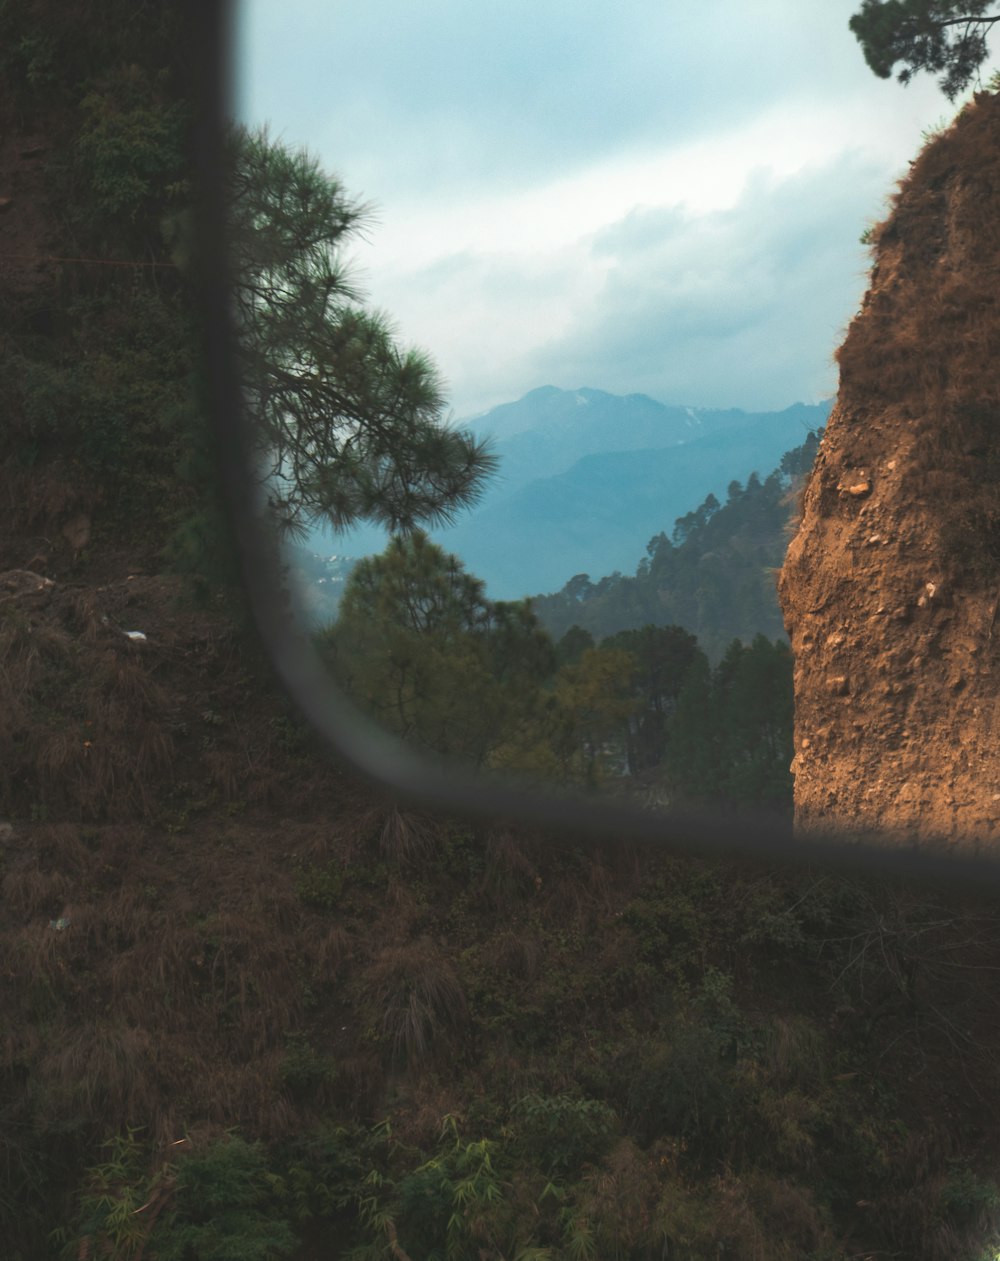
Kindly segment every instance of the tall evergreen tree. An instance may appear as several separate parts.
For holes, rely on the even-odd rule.
[[[542,683],[555,669],[554,647],[525,602],[505,604],[487,600],[483,583],[465,570],[461,562],[416,529],[408,536],[394,536],[384,553],[358,562],[348,579],[336,623],[317,638],[340,681],[362,706],[391,731],[424,748],[484,765],[496,750],[519,743],[530,745],[537,737],[530,731]]]
[[[603,639],[600,651],[619,650],[630,653],[635,663],[629,682],[636,708],[628,718],[627,743],[629,772],[634,775],[656,766],[662,759],[666,745],[668,722],[673,714],[686,673],[699,652],[695,636],[677,626],[660,627],[648,624],[640,629],[623,631]]]
[[[384,317],[365,308],[344,264],[344,250],[366,222],[366,209],[304,152],[290,152],[261,133],[238,128],[232,132],[230,171],[231,240],[237,346],[248,409],[257,431],[261,477],[266,481],[273,518],[278,527],[300,532],[319,522],[340,530],[365,519],[397,531],[450,520],[456,510],[475,501],[496,463],[483,442],[447,426],[442,417],[444,398],[441,381],[427,356],[398,346]]]

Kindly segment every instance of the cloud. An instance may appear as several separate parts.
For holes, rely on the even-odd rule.
[[[881,86],[868,72],[846,23],[859,0],[827,0],[814,11],[799,0],[760,0],[751,7],[733,0],[702,0],[696,7],[654,0],[628,0],[582,6],[575,0],[505,0],[505,4],[470,4],[468,0],[383,0],[367,6],[343,0],[250,0],[243,7],[240,47],[241,110],[258,118],[295,120],[295,141],[319,150],[351,187],[386,204],[420,191],[427,200],[457,196],[472,187],[506,193],[531,186],[558,169],[568,174],[624,153],[692,143],[752,119],[780,98],[800,109],[812,103],[875,94]]]
[[[620,393],[645,392],[664,401],[706,406],[780,407],[829,396],[837,388],[832,356],[867,284],[867,257],[857,238],[885,192],[884,171],[861,154],[843,154],[834,161],[782,177],[762,169],[751,172],[732,205],[701,214],[682,204],[635,206],[616,220],[555,247],[456,250],[415,267],[400,266],[378,274],[378,303],[393,313],[404,340],[426,347],[440,366],[459,415],[470,415],[547,383],[570,389],[585,385]]]
[[[811,401],[835,392],[832,354],[865,288],[865,256],[858,246],[855,269],[845,266],[869,209],[882,187],[882,172],[856,155],[844,155],[835,163],[778,180],[764,171],[754,174],[736,206],[702,215],[687,214],[677,207],[640,207],[592,237],[590,253],[606,272],[602,287],[569,325],[536,349],[530,358],[530,376],[567,386],[582,382],[614,392],[641,391],[666,401],[710,406],[783,407],[797,400]]]
[[[702,0],[697,6],[642,0],[581,6],[578,0],[514,0],[486,6],[462,0],[380,0],[367,6],[344,0],[243,0],[241,115],[272,124],[272,135],[316,153],[354,195],[375,201],[377,216],[356,255],[356,272],[375,305],[391,313],[403,341],[425,347],[440,365],[460,416],[481,410],[545,383],[634,391],[690,403],[777,406],[836,388],[830,356],[864,288],[865,257],[855,241],[918,146],[920,131],[948,110],[926,77],[904,91],[869,74],[846,22],[860,0],[803,6],[800,0]]]

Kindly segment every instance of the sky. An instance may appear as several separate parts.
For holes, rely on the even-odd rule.
[[[243,0],[237,25],[236,114],[291,147],[307,149],[353,195],[374,206],[363,236],[350,251],[353,275],[373,307],[388,314],[401,342],[428,351],[445,380],[452,416],[466,419],[542,385],[647,394],[667,404],[770,410],[833,396],[838,384],[833,356],[865,291],[869,259],[858,237],[887,212],[887,199],[923,142],[921,133],[951,119],[956,111],[926,74],[906,87],[873,76],[847,23],[861,0],[697,0],[505,0],[504,4],[449,0]]]

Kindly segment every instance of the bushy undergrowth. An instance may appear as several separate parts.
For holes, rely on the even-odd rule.
[[[52,867],[10,865],[6,886],[50,918],[5,936],[16,979],[9,1027],[18,1033],[4,1133],[6,1208],[18,1196],[19,1261],[36,1261],[41,1230],[57,1224],[67,1256],[86,1239],[92,1256],[224,1258],[222,1238],[256,1238],[259,1257],[320,1257],[330,1241],[349,1242],[357,1258],[544,1257],[716,1257],[844,1259],[865,1248],[951,1261],[985,1253],[995,1231],[997,1071],[992,1050],[1000,1013],[992,985],[1000,944],[990,905],[911,886],[676,859],[614,847],[590,850],[424,821],[425,847],[387,857],[371,805],[350,849],[318,842],[241,869],[219,853],[199,871],[232,871],[220,906],[191,905],[184,842],[137,901],[130,859],[116,872],[102,859],[103,833],[49,825]],[[72,892],[115,875],[105,911]],[[79,1002],[100,1003],[114,1007],[83,1022]],[[64,930],[52,928],[68,899],[74,908]],[[484,861],[502,843],[503,864]],[[55,1171],[73,1196],[61,1201]],[[110,1127],[109,1156],[97,1152]]]

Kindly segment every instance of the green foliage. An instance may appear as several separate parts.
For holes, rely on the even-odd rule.
[[[233,129],[229,175],[230,230],[238,359],[248,410],[256,428],[260,466],[274,523],[283,530],[302,532],[319,521],[341,530],[363,519],[407,531],[422,522],[442,522],[476,499],[495,464],[483,443],[444,424],[442,387],[428,358],[414,350],[399,350],[383,317],[365,309],[343,263],[343,251],[365,224],[366,208],[347,197],[343,187],[304,152],[292,153],[260,132]]]
[[[291,1140],[275,1151],[278,1172],[271,1175],[269,1181],[276,1199],[295,1223],[334,1219],[357,1202],[366,1176],[380,1160],[385,1143],[385,1128],[379,1126],[370,1131],[359,1126],[348,1127],[332,1125],[320,1126]]]
[[[157,1255],[163,1261],[268,1261],[294,1253],[298,1242],[289,1224],[273,1215],[273,1200],[263,1149],[234,1135],[185,1157],[176,1170],[177,1204],[169,1220],[155,1237]]]
[[[554,749],[560,768],[560,778],[581,779],[592,785],[600,782],[606,769],[620,770],[624,761],[624,733],[639,704],[631,695],[631,681],[636,668],[635,658],[625,650],[602,647],[598,649],[585,649],[576,664],[563,666],[553,680],[552,691],[554,706],[550,714]]]
[[[87,1171],[85,1185],[79,1197],[79,1213],[73,1236],[63,1247],[62,1256],[68,1260],[92,1248],[95,1243],[102,1251],[123,1261],[141,1257],[156,1221],[139,1211],[154,1198],[161,1204],[173,1192],[168,1173],[162,1172],[150,1175],[147,1169],[144,1149],[137,1136],[140,1130],[130,1128],[125,1135],[118,1135],[106,1143],[108,1159]]]
[[[529,746],[541,683],[552,669],[553,647],[525,602],[508,604],[487,601],[482,583],[418,530],[406,537],[395,536],[382,555],[357,563],[345,587],[337,623],[317,638],[321,650],[350,694],[392,732],[437,753],[457,755],[479,765],[502,758],[501,750]]]
[[[668,732],[663,768],[664,779],[681,801],[726,806],[750,805],[781,810],[791,809],[792,779],[788,768],[792,754],[793,716],[792,662],[788,645],[757,636],[749,648],[736,641],[713,672],[702,658],[694,662],[684,677]]]
[[[359,1203],[361,1224],[369,1231],[370,1242],[348,1254],[352,1261],[365,1261],[399,1256],[402,1247],[407,1255],[433,1261],[461,1261],[484,1246],[503,1250],[510,1236],[501,1212],[504,1190],[494,1166],[495,1145],[487,1139],[464,1142],[459,1135],[454,1117],[444,1117],[438,1152],[395,1181],[374,1168],[368,1175]]]
[[[287,1034],[286,1039],[286,1049],[279,1071],[282,1082],[294,1094],[301,1096],[312,1096],[320,1088],[332,1084],[337,1078],[337,1068],[333,1059],[317,1052],[302,1034]]]
[[[334,859],[322,864],[304,864],[297,870],[294,883],[296,893],[306,904],[327,912],[331,912],[336,909],[340,902],[345,880],[345,871],[343,865]]]
[[[0,396],[21,467],[54,463],[56,476],[99,507],[101,525],[156,553],[176,531],[187,570],[212,570],[213,552],[225,551],[225,530],[216,523],[196,538],[188,523],[197,516],[208,522],[215,497],[208,432],[201,403],[199,318],[186,277],[171,257],[165,223],[189,207],[195,197],[188,142],[193,111],[186,95],[186,70],[174,62],[167,32],[176,29],[177,15],[169,5],[146,9],[138,22],[134,7],[112,0],[98,8],[78,6],[57,13],[30,1],[0,8],[0,38],[26,110],[48,109],[47,195],[55,225],[46,249],[67,259],[47,286],[20,298],[16,321],[5,328]],[[51,79],[44,95],[36,88]]]
[[[514,1106],[511,1115],[511,1128],[515,1148],[553,1180],[577,1173],[585,1163],[595,1164],[607,1153],[618,1129],[618,1122],[612,1109],[605,1102],[594,1099],[582,1099],[563,1094],[551,1096],[533,1094],[522,1097]]]
[[[686,674],[700,654],[695,637],[679,627],[648,625],[637,630],[623,631],[602,640],[601,651],[620,649],[631,654],[635,664],[629,690],[639,703],[628,719],[627,748],[629,771],[633,776],[656,765],[662,760],[667,745],[668,725],[675,711]]]
[[[965,1166],[955,1163],[940,1192],[936,1208],[942,1218],[949,1219],[959,1226],[976,1225],[985,1220],[991,1224],[995,1223],[1000,1213],[1000,1188],[994,1180],[985,1179]]]
[[[162,1165],[150,1173],[147,1152],[136,1136],[138,1131],[132,1129],[108,1142],[109,1160],[89,1170],[80,1199],[78,1221],[62,1256],[92,1255],[137,1261],[150,1250],[161,1261],[268,1261],[289,1255],[298,1244],[288,1222],[274,1216],[273,1194],[262,1147],[232,1135]]]
[[[140,219],[156,225],[166,203],[190,192],[185,147],[190,108],[185,101],[168,98],[169,73],[165,70],[150,73],[133,64],[113,72],[81,99],[79,106],[81,129],[74,152],[75,175],[85,208],[85,221],[95,236],[103,237],[109,248],[115,248],[115,239],[107,232],[108,225],[126,223],[135,229]]]
[[[565,633],[555,646],[556,658],[558,666],[577,664],[585,650],[595,648],[595,642],[592,634],[578,625],[573,625]]]
[[[863,0],[862,7],[849,21],[849,26],[861,45],[868,66],[879,78],[890,78],[897,63],[904,65],[897,76],[899,83],[908,84],[915,73],[923,71],[941,75],[938,82],[943,93],[952,101],[971,83],[988,54],[988,36],[993,25],[1000,20],[1000,14],[990,12],[995,6],[995,0]]]

